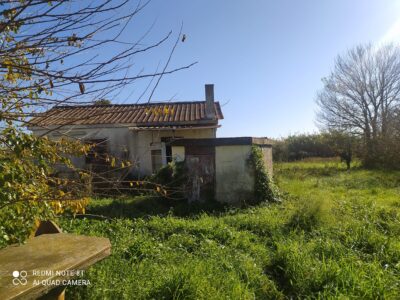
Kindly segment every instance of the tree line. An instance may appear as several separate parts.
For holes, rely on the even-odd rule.
[[[280,139],[273,141],[273,153],[274,161],[284,162],[291,161],[295,161],[313,157],[320,157],[324,158],[339,157],[346,163],[349,169],[354,156],[358,151],[357,140],[351,136],[338,131],[331,131],[329,132],[291,135],[285,138]]]

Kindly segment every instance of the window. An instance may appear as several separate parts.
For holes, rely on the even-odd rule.
[[[162,166],[162,153],[161,149],[157,149],[159,150],[151,150],[151,154],[152,168],[153,173],[157,172]]]
[[[172,162],[173,158],[172,155],[172,151],[171,142],[177,139],[179,139],[182,137],[161,137],[161,142],[165,143],[165,149],[166,161],[167,163]]]

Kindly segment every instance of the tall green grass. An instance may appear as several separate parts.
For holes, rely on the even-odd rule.
[[[89,270],[84,276],[90,279],[92,286],[67,288],[68,296],[73,299],[305,299],[398,299],[400,294],[400,172],[370,171],[356,168],[348,172],[338,162],[313,162],[288,163],[275,166],[276,180],[284,196],[283,204],[262,205],[245,209],[226,209],[222,212],[190,214],[184,217],[175,215],[172,210],[151,211],[136,218],[134,211],[123,214],[114,201],[119,218],[107,220],[77,219],[63,219],[61,223],[64,230],[81,234],[109,237],[112,243],[112,255]],[[123,207],[135,211],[136,205]],[[97,213],[102,202],[96,202]]]

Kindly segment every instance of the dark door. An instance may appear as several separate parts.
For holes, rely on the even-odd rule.
[[[172,151],[171,142],[176,139],[178,139],[178,137],[161,137],[161,142],[165,143],[165,149],[166,159],[167,163],[168,163],[172,162],[173,158],[172,155]]]
[[[214,198],[215,178],[215,146],[185,146],[185,159],[189,173],[189,201],[203,201],[208,199],[210,200]]]

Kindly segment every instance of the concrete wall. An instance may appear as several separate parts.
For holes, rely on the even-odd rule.
[[[216,192],[215,196],[217,201],[234,204],[251,199],[253,196],[254,178],[253,169],[249,166],[248,161],[251,151],[251,145],[232,145],[228,146],[216,146]]]
[[[95,125],[84,127],[64,127],[60,130],[52,132],[46,135],[51,139],[57,140],[64,136],[67,136],[83,140],[96,139],[107,139],[107,147],[110,154],[120,158],[132,161],[132,168],[131,173],[137,175],[146,176],[152,174],[152,169],[151,150],[156,149],[166,149],[161,142],[161,137],[201,138],[214,138],[216,135],[216,129],[175,130],[145,130],[137,131],[129,130],[129,126],[108,126]],[[73,157],[72,161],[77,168],[85,168],[85,157]],[[47,133],[49,129],[43,130],[39,130],[33,129],[33,133],[37,135],[42,135]]]
[[[226,203],[235,204],[251,200],[254,196],[254,169],[249,163],[249,158],[251,153],[252,145],[217,145],[215,148],[215,197],[217,201]],[[272,147],[264,145],[261,147],[264,157],[264,162],[269,173],[272,175]],[[173,154],[180,158],[185,157],[185,150],[184,146],[173,146],[172,149]]]
[[[216,146],[216,200],[220,202],[230,203],[233,204],[248,201],[254,197],[254,170],[249,163],[249,158],[251,154],[252,145],[233,145],[229,146]],[[272,151],[272,147],[268,146],[261,146],[264,158],[264,163],[268,172],[272,177],[273,172]]]

